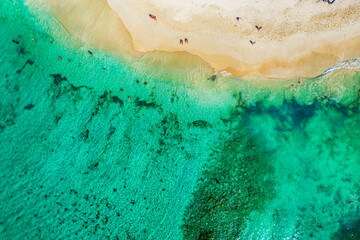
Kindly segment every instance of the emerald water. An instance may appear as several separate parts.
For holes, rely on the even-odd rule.
[[[360,118],[359,103],[360,73],[325,75],[314,79],[260,83],[219,76],[201,79],[201,88],[182,81],[170,81],[166,76],[156,77],[145,73],[132,61],[126,61],[82,44],[69,36],[51,16],[39,10],[31,13],[22,1],[5,0],[0,2],[0,52],[0,239],[360,239]]]

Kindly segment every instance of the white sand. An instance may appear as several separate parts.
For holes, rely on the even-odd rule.
[[[162,55],[157,51],[174,52],[184,51],[199,56],[212,66],[215,70],[220,71],[224,70],[239,76],[260,75],[267,78],[284,78],[313,77],[318,75],[338,62],[360,56],[360,0],[337,1],[332,6],[319,0],[261,0],[254,1],[238,0],[107,0],[46,0],[51,6],[54,14],[70,34],[81,39],[89,44],[105,49],[138,56],[145,52],[156,51],[145,55],[149,59]],[[180,45],[178,40],[186,37],[190,40],[188,44]],[[149,18],[148,13],[157,15],[157,22]],[[262,26],[262,30],[257,31],[255,25]],[[256,41],[255,45],[250,44],[250,40]],[[240,21],[235,20],[237,16],[241,17]],[[164,55],[164,59],[168,59],[168,55]]]
[[[313,77],[342,60],[360,56],[360,4],[359,0],[337,1],[331,5],[321,1],[307,0],[300,1],[296,0],[265,0],[259,1],[237,0],[184,0],[180,1],[158,0],[137,1],[133,0],[108,0],[109,5],[118,13],[133,39],[135,49],[142,52],[155,50],[170,51],[187,51],[201,57],[217,70],[225,70],[240,76],[258,72],[267,77],[280,78],[307,77]],[[189,38],[189,44],[180,46],[178,40],[185,37]],[[149,13],[156,15],[158,19],[157,23],[148,17]],[[262,30],[257,31],[255,25],[263,26]],[[249,40],[256,41],[255,46],[250,44]],[[237,16],[241,17],[240,21],[235,20]],[[355,40],[357,47],[352,46]]]

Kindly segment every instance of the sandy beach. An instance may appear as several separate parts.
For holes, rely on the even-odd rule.
[[[186,52],[200,57],[216,71],[226,71],[236,76],[249,77],[254,76],[266,78],[286,79],[315,77],[338,62],[360,56],[360,2],[356,0],[339,1],[329,4],[320,0],[283,0],[273,1],[267,0],[255,2],[226,0],[203,0],[195,1],[191,0],[177,1],[155,0],[140,1],[120,0],[97,1],[93,0],[79,0],[75,1],[65,0],[46,0],[50,5],[54,15],[71,35],[89,44],[104,50],[114,51],[134,57],[155,57],[164,52]],[[179,39],[189,39],[189,43],[179,44]],[[156,20],[149,17],[149,13],[156,16]],[[255,26],[262,27],[259,31]],[[252,45],[249,40],[257,43]]]

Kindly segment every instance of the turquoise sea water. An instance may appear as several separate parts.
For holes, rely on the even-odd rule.
[[[51,16],[31,14],[21,1],[4,0],[0,2],[0,97],[0,239],[360,239],[360,117],[359,104],[360,74],[355,72],[346,76],[335,74],[308,80],[280,81],[260,83],[231,78],[204,78],[200,87],[146,74],[131,64],[86,46],[71,38]]]

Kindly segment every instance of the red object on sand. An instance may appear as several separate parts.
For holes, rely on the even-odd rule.
[[[149,14],[149,16],[150,18],[155,20],[156,22],[157,20],[157,19],[155,15]]]

